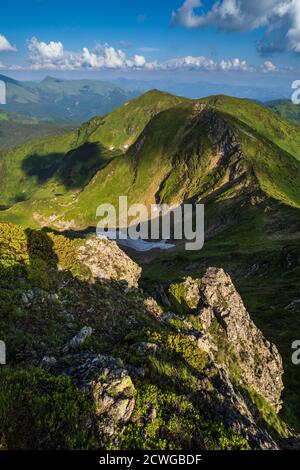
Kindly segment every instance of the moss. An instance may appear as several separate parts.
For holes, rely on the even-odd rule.
[[[217,425],[205,420],[189,399],[171,391],[164,392],[154,385],[148,384],[139,384],[136,394],[136,406],[130,423],[118,440],[117,449],[137,449],[148,450],[155,449],[159,450],[214,449],[249,449],[247,441],[231,429],[227,429],[221,424]]]
[[[36,369],[30,371],[5,369],[0,370],[0,440],[9,449],[83,449],[96,448],[97,444],[92,432],[92,422],[93,408],[82,393],[72,385],[69,378],[55,377],[49,375],[42,370]]]
[[[289,438],[290,434],[289,430],[286,424],[278,415],[272,405],[267,402],[262,396],[256,393],[253,389],[249,388],[242,387],[243,392],[249,397],[252,402],[256,407],[259,413],[259,421],[265,426],[269,429],[269,431],[276,439],[281,438]]]
[[[179,314],[183,314],[188,312],[191,310],[188,304],[187,299],[186,287],[184,283],[174,283],[170,285],[168,290],[169,298],[173,306]]]
[[[0,278],[4,281],[17,275],[21,274],[26,263],[28,263],[29,258],[27,250],[27,240],[23,227],[12,224],[0,224]]]
[[[55,235],[51,233],[49,235],[53,242],[53,249],[56,254],[58,258],[59,265],[62,269],[66,271],[70,271],[74,276],[78,276],[82,278],[89,279],[91,276],[89,269],[81,263],[78,257],[78,250],[82,244],[82,240],[78,239],[71,239],[61,235]]]

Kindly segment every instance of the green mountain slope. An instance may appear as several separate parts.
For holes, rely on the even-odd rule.
[[[289,100],[276,100],[267,103],[267,106],[271,109],[276,113],[282,117],[299,125],[300,121],[300,106],[293,103]]]
[[[8,365],[0,368],[0,449],[108,449],[125,450],[140,449],[225,450],[276,449],[285,447],[293,435],[279,415],[283,370],[277,348],[266,340],[251,320],[229,277],[222,270],[213,268],[200,278],[170,287],[167,294],[171,301],[178,286],[188,298],[188,312],[179,314],[175,306],[166,310],[139,288],[141,269],[112,242],[94,237],[70,239],[60,235],[9,224],[0,224],[0,337],[7,343]],[[225,322],[221,323],[213,313],[213,309],[219,309],[226,303],[230,309]],[[201,304],[213,314],[211,323],[201,320]],[[189,296],[189,289],[193,290],[195,296]],[[228,325],[229,334],[223,324]]]
[[[272,112],[267,108],[254,102],[248,100],[228,97],[224,96],[207,97],[204,101],[216,108],[226,113],[249,126],[253,130],[257,132],[259,136],[269,140],[274,143],[300,160],[300,143],[299,126],[289,122],[285,119]]]
[[[94,118],[86,124],[82,125],[79,129],[63,135],[31,142],[20,147],[3,153],[0,157],[0,173],[1,197],[0,204],[5,207],[21,200],[26,200],[37,191],[36,196],[45,198],[58,193],[72,195],[69,189],[81,189],[83,185],[87,184],[99,169],[108,162],[124,152],[134,141],[153,116],[162,110],[182,101],[182,99],[158,92],[151,92],[116,110],[104,118],[98,117]]]
[[[77,131],[60,138],[35,142],[2,156],[2,206],[9,205],[20,200],[20,191],[16,195],[15,180],[19,178],[18,192],[22,188],[23,199],[28,201],[11,209],[4,217],[11,216],[16,222],[22,214],[27,222],[33,223],[40,217],[44,224],[48,218],[61,227],[65,222],[79,228],[95,225],[96,207],[103,202],[117,204],[119,195],[129,195],[129,202],[143,202],[149,205],[158,201],[174,204],[179,204],[188,199],[205,199],[217,193],[219,198],[230,199],[244,192],[261,191],[264,195],[294,207],[300,207],[300,139],[297,126],[285,121],[267,109],[250,101],[221,97],[214,97],[200,101],[189,101],[156,91],[152,91],[118,109],[104,118],[94,118]]]
[[[0,111],[0,150],[18,146],[28,141],[42,137],[47,137],[53,135],[57,135],[71,130],[73,126],[45,122],[44,120],[33,117],[24,116],[6,112],[3,107]]]

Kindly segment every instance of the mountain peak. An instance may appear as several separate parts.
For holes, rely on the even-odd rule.
[[[42,81],[41,83],[45,84],[46,83],[60,83],[64,81],[65,80],[54,77],[50,76],[46,76]]]
[[[16,80],[1,74],[0,75],[0,81],[4,81],[2,82],[7,83],[19,85],[19,82]]]

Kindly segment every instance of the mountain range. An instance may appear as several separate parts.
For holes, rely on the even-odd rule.
[[[137,437],[144,428],[147,448],[176,445],[186,448],[189,437],[180,431],[189,426],[191,446],[206,448],[240,448],[274,448],[293,444],[292,436],[300,429],[299,387],[300,371],[291,361],[291,348],[299,324],[300,194],[300,127],[257,102],[220,95],[194,100],[152,90],[103,116],[97,116],[69,132],[28,142],[0,153],[0,210],[3,280],[11,277],[18,286],[14,297],[9,284],[5,284],[4,310],[9,311],[8,302],[14,303],[6,334],[13,342],[14,362],[39,365],[48,345],[56,358],[64,347],[62,361],[53,362],[52,354],[42,362],[47,370],[72,377],[77,385],[83,377],[79,373],[85,369],[89,382],[80,386],[90,391],[95,363],[99,374],[108,370],[104,390],[116,388],[118,363],[114,357],[122,357],[129,366],[122,376],[127,384],[122,416],[106,412],[105,439],[116,435],[111,423],[127,423],[135,405],[136,414],[126,430],[119,435],[126,449],[143,445]],[[202,251],[186,252],[183,242],[175,242],[175,248],[166,252],[155,251],[145,254],[128,250],[129,255],[143,270],[119,253],[115,244],[88,238],[97,225],[96,208],[102,203],[119,204],[119,195],[127,195],[129,203],[165,203],[175,206],[188,202],[205,204],[206,241]],[[236,422],[248,442],[239,440],[232,430],[213,427],[226,415]],[[208,403],[214,412],[205,417],[200,435],[195,431],[202,419],[188,420],[202,412]],[[257,422],[247,410],[247,424],[240,424],[236,414],[255,404]],[[180,409],[176,423],[163,410],[176,410],[176,402]],[[37,375],[32,382],[38,390],[46,377]],[[136,396],[126,373],[136,379],[138,391]],[[226,390],[231,390],[232,400],[230,406],[222,394]],[[258,333],[248,318],[246,308],[262,333]],[[224,348],[224,342],[237,337],[241,343],[228,345]],[[272,341],[283,359],[283,395],[281,383],[281,360]],[[34,340],[34,328],[43,332],[41,340]],[[245,308],[235,292],[232,281],[244,300]],[[12,388],[18,378],[6,379]],[[32,312],[26,324],[26,307]],[[207,428],[209,439],[201,442]],[[80,356],[81,339],[86,347]],[[197,393],[206,404],[201,408]],[[30,376],[23,377],[29,389]],[[25,327],[28,336],[20,338]],[[78,339],[66,344],[72,335]],[[43,312],[47,316],[43,331]],[[55,382],[53,391],[62,386]],[[73,388],[66,391],[75,397]],[[113,410],[121,410],[118,402]]]
[[[137,94],[112,83],[96,80],[64,80],[48,76],[40,82],[28,81],[18,81],[0,74],[0,80],[6,84],[6,104],[2,111],[10,112],[52,122],[65,124],[80,123],[88,119],[97,114],[101,115],[106,114],[135,96]]]
[[[277,86],[268,87],[263,85],[243,85],[230,83],[220,83],[212,81],[204,80],[184,82],[184,81],[159,79],[151,80],[142,80],[132,79],[121,77],[112,81],[118,85],[129,90],[134,91],[140,94],[153,89],[157,89],[177,95],[184,96],[191,99],[199,99],[211,95],[224,94],[235,97],[240,97],[256,101],[267,102],[281,98],[287,100],[291,97],[289,86]]]

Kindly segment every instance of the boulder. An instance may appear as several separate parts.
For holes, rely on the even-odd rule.
[[[93,330],[91,327],[85,326],[71,339],[63,349],[63,353],[66,353],[72,350],[76,350],[77,349],[85,342],[87,338],[91,336],[93,332]]]

